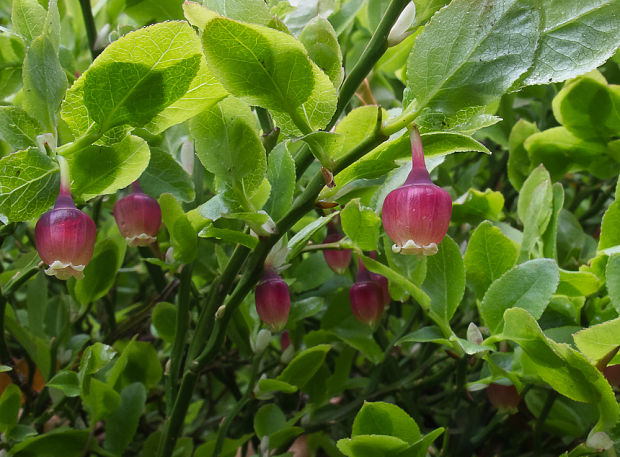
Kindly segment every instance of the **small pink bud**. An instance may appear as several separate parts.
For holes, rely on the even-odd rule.
[[[273,269],[266,267],[264,275],[256,289],[255,298],[256,309],[261,321],[270,326],[273,331],[279,331],[283,329],[287,323],[290,309],[290,297],[288,285]]]
[[[162,217],[161,210],[157,201],[150,196],[144,193],[137,182],[133,182],[133,190],[131,194],[117,201],[114,206],[113,214],[120,232],[130,246],[146,246],[156,241],[156,236],[161,224]]]
[[[350,249],[328,249],[322,251],[327,264],[336,274],[344,274],[349,266],[352,257],[352,253]],[[323,241],[324,244],[329,243],[334,243],[340,241],[344,236],[338,232],[333,224],[329,222],[328,227],[328,233],[326,237]]]
[[[35,244],[40,257],[49,267],[44,273],[64,280],[73,277],[80,279],[84,278],[83,270],[92,258],[96,233],[96,228],[92,219],[86,214],[76,208],[69,190],[69,175],[68,166],[64,158],[58,156],[61,174],[60,192],[53,209],[42,215],[35,226]]]
[[[383,312],[385,304],[384,293],[380,284],[372,280],[367,269],[359,262],[361,266],[356,277],[356,281],[351,287],[349,291],[349,295],[352,313],[358,321],[372,327],[378,322]]]
[[[424,155],[420,135],[416,127],[411,130],[412,160],[412,169],[404,185],[394,190],[388,194],[383,204],[382,219],[385,231],[395,243],[392,248],[394,252],[403,254],[432,255],[437,253],[437,246],[446,235],[449,225],[452,209],[451,197],[446,191],[432,183],[424,161]]]
[[[391,302],[392,298],[389,292],[389,286],[388,279],[384,276],[377,273],[369,272],[370,278],[379,285],[382,291],[383,303],[384,305],[388,305]],[[372,259],[376,259],[376,251],[369,252]],[[358,259],[358,266],[360,269],[365,268],[362,262]]]
[[[519,403],[520,403],[522,397],[518,392],[514,385],[507,386],[495,383],[492,383],[487,386],[487,396],[492,405],[497,409],[503,412],[515,412]]]

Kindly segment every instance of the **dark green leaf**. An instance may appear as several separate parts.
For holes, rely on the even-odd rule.
[[[321,366],[325,359],[326,353],[330,350],[330,346],[326,344],[322,344],[310,348],[298,353],[295,357],[278,377],[277,380],[293,385],[301,389]]]
[[[114,453],[119,455],[123,454],[125,449],[131,442],[137,430],[140,418],[145,408],[146,396],[147,392],[143,384],[137,383],[133,383],[124,388],[121,392],[120,403],[117,409],[107,416],[105,421],[106,425],[106,431],[104,447]]]
[[[4,391],[0,397],[0,432],[6,432],[17,424],[19,411],[21,407],[22,395],[21,391],[17,385],[10,383],[4,390]]]
[[[357,414],[353,424],[352,437],[360,435],[389,435],[400,439],[408,443],[415,443],[420,437],[420,431],[418,426],[414,420],[404,411],[394,404],[382,402],[365,402],[363,406]]]
[[[154,147],[150,149],[150,160],[146,169],[140,176],[139,183],[146,193],[156,198],[163,193],[170,193],[182,202],[192,202],[195,198],[194,185],[192,179],[172,155],[162,149]]]

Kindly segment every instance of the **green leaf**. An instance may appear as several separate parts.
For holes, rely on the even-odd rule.
[[[592,161],[600,157],[606,153],[606,147],[604,143],[589,141],[578,138],[564,127],[556,127],[532,134],[524,141],[524,146],[528,153],[532,166],[543,164],[549,171],[553,180],[560,180],[568,171],[579,171],[589,166]]]
[[[105,420],[106,430],[104,448],[118,455],[122,455],[128,444],[130,444],[137,430],[140,418],[144,410],[146,401],[147,393],[143,384],[137,383],[133,383],[124,388],[121,392],[120,403],[117,409],[107,416]]]
[[[564,200],[564,190],[561,183],[554,183],[552,189],[553,196],[552,203],[552,214],[548,225],[545,231],[542,235],[541,239],[543,243],[543,253],[545,257],[557,259],[557,246],[558,230],[560,215],[563,208]]]
[[[620,341],[618,337],[620,333],[620,317],[612,320],[595,325],[577,332],[573,336],[574,341],[578,349],[594,364],[598,362],[612,351],[620,346]]]
[[[615,254],[610,256],[606,268],[606,279],[608,292],[613,306],[620,315],[620,254]]]
[[[21,391],[17,385],[10,383],[4,390],[4,391],[0,397],[0,431],[6,432],[12,428],[17,424],[19,411],[21,407],[22,394]]]
[[[116,351],[110,346],[100,343],[95,343],[85,349],[80,362],[79,371],[80,380],[84,380],[89,375],[96,373],[111,362],[116,355]]]
[[[278,221],[290,208],[292,204],[296,182],[295,163],[285,143],[280,143],[270,152],[268,160],[267,177],[271,186],[271,192],[268,200],[264,207],[274,221]]]
[[[280,391],[284,393],[293,393],[298,390],[297,386],[288,383],[277,379],[260,379],[258,385],[259,391],[262,392]]]
[[[545,336],[534,318],[526,310],[514,308],[506,311],[504,315],[505,324],[503,332],[499,337],[513,341],[520,345],[523,350],[522,363],[528,371],[536,374],[558,392],[575,401],[591,403],[598,407],[600,414],[600,419],[593,431],[600,431],[615,424],[619,415],[618,404],[609,384],[602,375],[588,360],[567,345],[556,343]]]
[[[117,125],[129,124],[135,127],[141,127],[148,123],[153,117],[186,93],[192,80],[196,76],[200,62],[200,56],[196,54],[168,66],[129,62],[118,62],[100,63],[89,69],[84,82],[84,102],[89,114],[101,127],[105,131]],[[168,61],[167,57],[163,56]]]
[[[609,89],[605,79],[597,70],[566,83],[560,92],[553,99],[553,112],[557,120],[573,134],[584,139],[597,139],[608,140],[620,130],[620,114],[617,109],[620,105],[620,95]]]
[[[41,338],[45,338],[48,336],[45,330],[45,314],[48,307],[48,292],[47,287],[48,283],[43,272],[39,271],[32,280],[27,283],[27,294],[26,298],[28,321],[28,327],[33,334]]]
[[[394,404],[382,402],[365,402],[363,406],[356,416],[353,424],[352,437],[360,435],[389,435],[400,439],[408,443],[414,443],[421,437],[419,428],[415,421],[404,411]]]
[[[390,268],[398,272],[414,284],[421,285],[425,278],[427,273],[427,269],[426,258],[420,258],[416,256],[412,256],[397,254],[392,251],[392,243],[388,236],[384,236],[384,251]],[[392,298],[397,301],[405,302],[409,296],[408,292],[400,284],[393,282],[389,282],[389,291]]]
[[[231,19],[268,26],[273,19],[264,0],[205,0],[203,3],[205,7]]]
[[[539,241],[542,235],[546,230],[552,215],[553,208],[552,204],[553,198],[553,193],[551,180],[548,171],[542,166],[538,166],[530,175],[524,183],[519,196],[517,213],[523,223],[524,227],[520,253],[520,261],[527,260],[537,241]]]
[[[619,199],[620,185],[617,184],[615,201],[610,204],[603,217],[601,225],[601,233],[598,245],[598,249],[599,251],[620,245],[620,230],[617,229],[620,227],[620,201]],[[1,199],[0,200],[0,208],[2,208]],[[3,195],[0,192],[0,197]]]
[[[355,244],[362,250],[371,251],[378,249],[379,229],[381,221],[372,209],[362,206],[359,199],[354,199],[349,202],[340,214],[343,231],[351,240]]]
[[[320,217],[306,225],[288,241],[289,253],[287,257],[288,260],[292,259],[297,256],[306,245],[309,239],[319,230],[328,223],[331,219],[337,215],[337,213],[330,214],[332,215]]]
[[[203,46],[208,64],[216,76],[228,91],[250,104],[260,106],[282,112],[294,113],[297,108],[308,99],[315,84],[311,65],[302,44],[289,35],[269,28],[256,25],[240,23],[223,17],[216,17],[207,23],[203,35]]]
[[[232,244],[240,244],[248,247],[252,250],[257,245],[259,240],[256,236],[236,230],[225,229],[214,227],[211,223],[198,232],[198,236],[204,238],[216,238]]]
[[[121,141],[110,146],[98,145],[92,145],[82,149],[66,157],[70,167],[72,181],[71,188],[73,195],[86,200],[105,194],[112,194],[118,190],[126,187],[139,178],[149,164],[150,150],[146,141],[136,136],[128,135]]]
[[[169,343],[173,343],[176,332],[177,309],[174,304],[167,302],[159,302],[154,306],[151,319],[152,323],[160,337]]]
[[[43,132],[42,131],[40,124],[19,107],[11,106],[0,106],[0,138],[4,140],[11,145],[14,149],[18,150],[36,146],[36,136]]]
[[[475,229],[470,238],[464,258],[468,283],[476,295],[478,299],[484,296],[490,285],[507,271],[514,266],[518,252],[517,246],[497,228],[488,221],[484,221]]]
[[[145,24],[155,22],[160,22],[172,19],[183,19],[182,10],[180,2],[173,0],[130,0],[125,2],[125,7],[124,12],[139,24]]]
[[[300,139],[308,145],[313,155],[319,160],[323,167],[331,171],[335,165],[335,158],[341,155],[345,140],[344,136],[336,133],[317,131],[304,136]]]
[[[107,383],[116,387],[121,386],[127,386],[136,383],[143,384],[147,391],[157,386],[162,377],[163,372],[157,351],[153,345],[147,342],[132,340],[125,346],[117,363],[118,367],[118,377],[115,382],[114,376],[110,377],[111,369],[108,373]],[[125,364],[120,364],[121,360],[126,360]]]
[[[158,133],[173,125],[184,121],[198,114],[225,96],[226,92],[209,71],[202,55],[200,39],[186,21],[172,21],[146,27],[127,34],[107,46],[87,71],[80,76],[67,93],[62,109],[62,116],[76,137],[83,134],[96,122],[93,116],[117,126],[123,118],[134,124],[145,123],[145,128],[154,133]],[[117,70],[143,71],[142,65],[150,69],[139,82],[132,73],[126,76],[137,84],[130,88],[133,92],[121,94],[121,99],[108,98],[119,95],[115,86],[106,87],[107,81],[99,81],[97,76],[87,85],[95,91],[86,97],[85,87],[91,71],[103,76],[125,79]],[[149,92],[131,107],[123,97],[137,98],[140,90],[150,86],[156,88],[157,92]],[[136,119],[129,119],[129,112],[138,106],[146,107],[145,113],[139,113]],[[104,103],[103,107],[96,106],[100,97]],[[171,80],[175,73],[179,76],[180,80]],[[91,107],[87,107],[86,98],[90,99]],[[92,106],[94,113],[89,113]]]
[[[90,432],[86,429],[82,430],[73,430],[62,427],[47,433],[31,437],[16,445],[9,451],[9,455],[15,457],[30,457],[34,456],[59,457],[79,457],[83,456],[84,450],[88,444]]]
[[[195,198],[194,185],[192,179],[172,155],[160,148],[152,147],[150,150],[150,160],[146,169],[139,178],[139,183],[146,193],[156,198],[163,193],[169,193],[178,199],[183,202],[192,202]]]
[[[620,30],[609,20],[620,15],[620,5],[614,0],[542,0],[539,5],[543,12],[543,24],[533,64],[524,83],[530,85],[562,81],[594,69],[606,61],[616,50],[620,42]]]
[[[46,210],[52,206],[58,194],[59,179],[58,166],[46,155],[33,147],[23,151],[19,151],[0,158],[0,213],[5,215],[9,221],[24,221],[38,217]]]
[[[36,0],[13,0],[11,10],[11,20],[14,31],[22,36],[29,42],[40,35],[43,31],[47,12],[43,6]]]
[[[105,239],[96,243],[93,257],[84,270],[84,277],[81,281],[76,281],[74,292],[76,298],[81,304],[86,305],[106,295],[111,288],[115,284],[116,275],[124,260],[127,245],[124,239],[119,236]]]
[[[422,285],[422,289],[427,293],[431,300],[431,310],[437,316],[447,325],[450,321],[462,299],[465,289],[465,266],[458,245],[447,235],[439,245],[437,254],[427,257],[427,272],[425,281]]]
[[[471,188],[464,194],[453,202],[453,208],[451,221],[457,224],[465,222],[477,222],[481,220],[499,220],[504,204],[504,198],[501,192],[487,189],[483,192],[473,188]]]
[[[14,93],[20,86],[22,82],[22,65],[25,53],[25,45],[22,39],[11,33],[0,31],[0,97],[3,98]]]
[[[505,93],[529,67],[533,59],[538,36],[539,12],[530,2],[518,0],[472,2],[468,0],[455,0],[436,14],[419,34],[409,57],[407,68],[407,86],[416,102],[416,110],[428,107],[435,111],[451,113],[468,106],[486,105]]]
[[[248,198],[256,192],[264,179],[266,167],[265,151],[259,137],[256,120],[248,105],[238,99],[229,97],[195,117],[190,123],[190,130],[196,141],[196,151],[199,158],[207,170],[214,174],[222,181],[230,184],[237,195],[243,200]]]
[[[519,119],[512,128],[509,137],[509,148],[508,171],[508,176],[511,183],[516,190],[520,190],[524,182],[529,175],[532,167],[530,161],[527,150],[524,148],[524,143],[527,138],[539,131],[535,123],[531,123],[524,119]]]
[[[314,62],[330,79],[334,87],[338,88],[342,82],[343,78],[342,61],[342,54],[336,32],[328,20],[320,16],[317,16],[308,22],[299,35],[299,39],[306,48],[309,56]]]
[[[298,353],[277,378],[277,380],[296,386],[301,389],[321,366],[325,359],[327,353],[331,347],[326,344],[322,344],[310,348]]]
[[[75,397],[80,395],[81,391],[79,378],[77,373],[69,370],[61,370],[51,379],[46,384],[46,386],[55,388],[61,391],[66,397]]]
[[[102,419],[109,414],[118,408],[120,401],[120,395],[109,385],[101,381],[94,377],[88,377],[82,385],[82,394],[81,396],[84,407],[89,415],[90,422],[95,423]]]
[[[390,436],[377,434],[371,435],[359,435],[349,439],[342,439],[337,442],[337,447],[345,456],[352,457],[391,457],[397,455],[408,447],[407,443],[401,439]]]
[[[181,263],[189,263],[195,259],[197,254],[197,235],[178,201],[170,193],[164,193],[159,197],[158,201],[162,211],[162,219],[167,228],[171,238],[171,243],[174,250],[174,258]]]
[[[506,272],[498,279],[493,282],[485,294],[479,310],[482,318],[492,334],[500,333],[504,325],[503,318],[505,310],[515,307],[524,309],[537,319],[541,317],[559,283],[559,274],[558,267],[555,261],[548,259],[536,259],[521,264]]]
[[[598,277],[592,273],[579,271],[569,271],[560,269],[560,282],[557,289],[556,294],[569,296],[573,297],[586,296],[592,295],[599,290],[602,284]]]
[[[261,406],[254,416],[254,429],[257,436],[261,439],[276,432],[280,429],[285,427],[287,422],[284,414],[280,408],[274,403]]]
[[[22,105],[25,111],[34,118],[38,120],[47,132],[55,132],[56,118],[67,88],[67,78],[59,62],[58,55],[51,38],[47,34],[43,34],[33,40],[27,52],[23,66],[23,100]]]
[[[395,343],[395,345],[400,345],[403,343],[434,342],[433,343],[449,345],[449,340],[446,339],[444,335],[438,327],[434,326],[430,326],[426,327],[423,327],[404,336]]]

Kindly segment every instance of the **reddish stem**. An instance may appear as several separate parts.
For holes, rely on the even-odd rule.
[[[423,147],[420,133],[416,125],[409,127],[412,152],[412,169],[405,183],[407,185],[419,183],[427,183],[431,182],[430,177],[425,164]]]

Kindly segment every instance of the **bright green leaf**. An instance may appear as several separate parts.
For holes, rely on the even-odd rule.
[[[349,202],[340,214],[341,218],[342,227],[345,233],[361,250],[370,251],[377,250],[378,246],[379,230],[381,223],[380,219],[371,208],[363,207],[358,198]]]
[[[268,200],[264,207],[274,221],[278,221],[290,208],[292,204],[296,181],[295,164],[293,159],[286,146],[286,143],[280,143],[270,152],[268,160],[267,177],[271,186],[271,192]]]
[[[607,263],[606,272],[607,289],[613,306],[620,315],[620,254],[615,254],[610,256]]]
[[[174,252],[174,258],[181,263],[188,263],[194,260],[197,254],[197,235],[178,201],[170,193],[163,193],[158,199],[162,212],[162,219],[167,228],[170,235]]]
[[[616,348],[620,346],[620,317],[612,320],[584,329],[572,335],[578,349],[594,364],[595,364]]]
[[[42,133],[41,125],[23,110],[15,106],[0,106],[0,137],[10,144],[14,149],[18,150],[36,146],[36,136]]]
[[[591,295],[599,290],[601,286],[601,282],[596,275],[592,273],[579,271],[571,271],[560,269],[560,282],[557,289],[556,294],[576,297],[581,296],[587,296]]]
[[[371,435],[376,434],[393,436],[411,444],[417,441],[420,437],[420,431],[418,426],[414,420],[404,411],[394,404],[382,402],[365,402],[355,418],[352,431],[352,437],[360,435]]]
[[[299,39],[307,49],[309,56],[314,62],[330,79],[334,87],[338,88],[342,82],[343,78],[342,61],[342,54],[336,33],[329,21],[320,16],[317,16],[307,23],[299,35]]]

